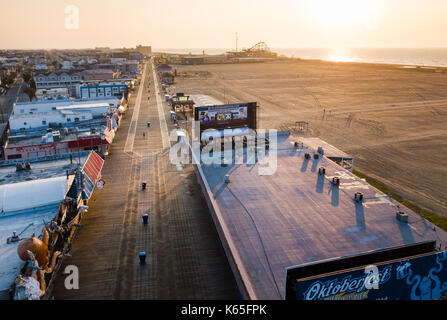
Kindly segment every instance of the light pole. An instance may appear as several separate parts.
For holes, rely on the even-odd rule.
[[[101,154],[101,158],[104,159],[104,157],[102,145],[102,129],[100,129],[100,146]]]

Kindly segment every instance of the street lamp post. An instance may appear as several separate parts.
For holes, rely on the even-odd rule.
[[[103,160],[104,158],[102,143],[102,129],[100,129],[100,144],[101,156]]]

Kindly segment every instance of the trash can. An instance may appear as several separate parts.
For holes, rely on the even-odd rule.
[[[140,252],[139,255],[140,265],[142,265],[146,264],[146,252]]]
[[[146,188],[147,182],[146,181],[142,181],[142,190],[145,190]]]
[[[147,225],[148,223],[148,214],[143,214],[142,217],[143,221],[143,224]]]

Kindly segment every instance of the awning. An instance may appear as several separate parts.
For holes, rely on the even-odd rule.
[[[84,186],[82,194],[82,200],[88,200],[91,196],[93,192],[96,183],[101,177],[101,173],[104,161],[95,151],[91,151],[89,155],[82,168],[82,172],[84,173]]]

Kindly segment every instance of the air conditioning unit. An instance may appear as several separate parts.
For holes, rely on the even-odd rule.
[[[340,185],[340,178],[338,177],[333,177],[332,182],[333,185],[338,186]]]
[[[319,146],[318,149],[318,153],[322,155],[324,155],[324,151],[323,147]]]
[[[396,213],[396,219],[401,222],[406,223],[408,223],[408,214],[407,214],[403,212],[400,211]]]
[[[309,153],[305,153],[305,159],[310,159],[311,157]]]
[[[359,202],[359,203],[363,201],[363,194],[359,192],[356,192],[354,196],[354,200],[357,202]]]
[[[320,167],[318,171],[319,175],[325,175],[326,171],[326,169],[324,167]]]
[[[318,153],[314,153],[314,159],[319,159],[319,154]]]
[[[230,178],[228,174],[226,174],[225,177],[225,183],[229,184],[228,183],[230,182]]]

